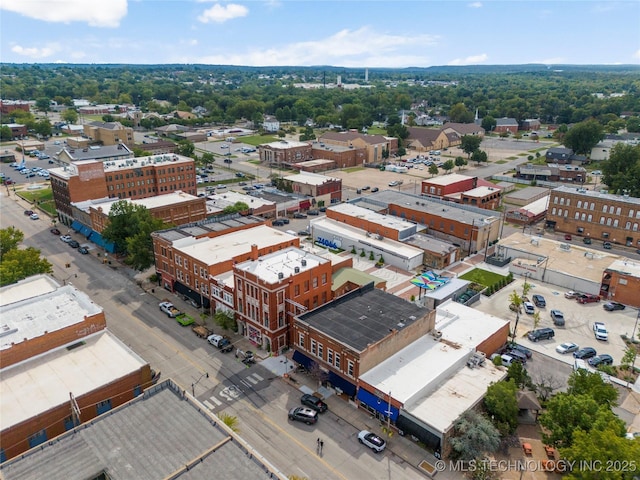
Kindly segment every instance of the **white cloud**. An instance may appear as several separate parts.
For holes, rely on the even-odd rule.
[[[483,6],[481,2],[473,2],[469,4],[468,3],[468,7],[473,8],[481,8]]]
[[[640,49],[638,50],[633,54],[633,58],[640,59]]]
[[[567,62],[567,59],[563,57],[550,57],[548,58],[531,62],[532,63],[537,63],[545,65],[553,65],[562,64]]]
[[[217,3],[203,12],[198,18],[199,22],[206,23],[212,22],[219,23],[223,23],[234,18],[245,17],[249,11],[245,6],[237,4],[230,4],[222,5]]]
[[[19,55],[25,56],[34,59],[41,59],[46,58],[52,55],[60,50],[60,46],[56,43],[52,43],[40,48],[36,47],[25,47],[16,44],[11,47],[11,51]]]
[[[127,0],[58,0],[54,2],[50,0],[1,0],[0,9],[18,13],[27,17],[43,21],[59,23],[85,22],[94,27],[118,27],[122,18],[127,14],[128,5]]]
[[[424,50],[438,43],[439,37],[426,34],[412,34],[405,36],[382,33],[370,27],[363,27],[357,30],[342,30],[324,39],[286,44],[264,49],[257,48],[241,53],[218,53],[195,59],[175,59],[192,63],[223,64],[259,66],[310,65],[338,65],[348,67],[389,67],[428,66],[428,57]]]
[[[469,56],[461,59],[460,58],[452,60],[447,65],[457,66],[455,65],[464,65],[475,64],[484,62],[488,59],[488,55],[483,53],[483,54]]]

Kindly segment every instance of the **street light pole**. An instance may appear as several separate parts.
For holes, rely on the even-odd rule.
[[[202,374],[195,383],[192,383],[192,396],[196,397],[195,396],[195,387],[204,377],[209,378],[209,376],[208,372],[206,372]]]

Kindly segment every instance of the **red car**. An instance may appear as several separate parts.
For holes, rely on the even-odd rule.
[[[572,240],[572,236],[570,234],[566,234],[564,237],[564,239],[569,241]]]
[[[579,303],[584,304],[589,303],[600,302],[600,298],[598,295],[588,294],[584,294],[577,297],[578,304]]]

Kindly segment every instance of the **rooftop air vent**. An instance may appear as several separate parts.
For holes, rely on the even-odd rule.
[[[302,259],[301,261],[301,265],[304,266],[308,265],[307,264],[307,263],[306,259]]]
[[[281,272],[279,272],[278,275],[278,279],[281,280],[284,278],[284,274]]]
[[[296,266],[294,268],[294,273],[296,273],[296,274],[300,272],[300,267]]]

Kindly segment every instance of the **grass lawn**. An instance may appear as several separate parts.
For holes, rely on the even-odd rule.
[[[38,190],[25,190],[18,192],[18,195],[30,202],[30,203],[35,204],[41,209],[52,216],[56,216],[57,212],[51,188],[45,188]]]
[[[264,143],[268,143],[279,140],[279,138],[275,136],[269,135],[258,135],[252,136],[241,137],[237,139],[243,143],[248,144],[253,146],[257,146]]]
[[[384,129],[377,127],[371,127],[367,129],[367,133],[370,135],[387,135],[387,131]]]
[[[459,277],[459,278],[480,284],[489,287],[497,283],[507,277],[482,269],[477,268],[470,271]]]
[[[354,167],[352,168],[348,168],[341,170],[348,173],[351,173],[364,170],[366,169],[363,167]]]
[[[509,163],[505,160],[499,160],[492,163],[498,164],[502,164]]]
[[[507,157],[506,160],[516,160],[519,158],[516,156],[510,156],[512,157]]]

